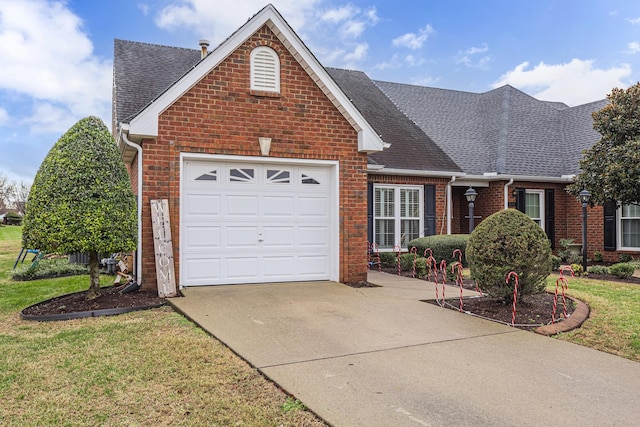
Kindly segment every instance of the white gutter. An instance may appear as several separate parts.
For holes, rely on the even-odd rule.
[[[504,188],[504,209],[508,209],[509,208],[508,204],[509,200],[509,186],[513,184],[514,180],[512,177],[505,185]]]
[[[143,174],[142,153],[142,147],[128,139],[127,135],[124,131],[124,126],[121,126],[119,134],[123,142],[137,151],[137,160],[138,166],[137,175],[138,173],[137,182],[137,222],[138,228],[137,232],[138,236],[137,243],[137,255],[135,275],[137,281],[140,286],[142,285],[142,178]]]
[[[446,190],[446,211],[447,219],[446,217],[447,231],[447,235],[451,235],[451,228],[452,206],[452,184],[457,180],[455,175],[451,177],[451,180],[447,183]]]
[[[367,172],[372,173],[390,175],[417,176],[421,176],[438,177],[442,178],[452,176],[452,171],[434,171],[420,170],[398,169],[387,168],[383,166],[379,165],[368,165]],[[463,171],[454,175],[457,177],[466,177],[466,175]]]
[[[559,177],[530,176],[510,175],[499,174],[497,175],[466,175],[464,180],[492,181],[506,180],[513,179],[514,181],[533,182],[562,183],[572,183],[575,179],[575,175],[563,175]]]

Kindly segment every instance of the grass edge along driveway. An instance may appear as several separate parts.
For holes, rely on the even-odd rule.
[[[187,425],[320,426],[325,424],[224,346],[168,307],[125,314],[118,316],[39,323],[19,320],[18,312],[28,305],[53,296],[88,288],[88,276],[20,282],[11,281],[8,274],[20,249],[20,227],[0,227],[0,367],[0,426],[42,425],[161,426]],[[108,284],[112,277],[105,277],[103,284]]]

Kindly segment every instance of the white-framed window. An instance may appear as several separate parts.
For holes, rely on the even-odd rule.
[[[632,204],[626,204],[618,208],[618,213],[617,217],[618,221],[618,249],[631,249],[636,250],[640,249],[640,205]]]
[[[391,250],[396,246],[404,247],[411,240],[422,236],[423,226],[423,186],[406,186],[374,185],[374,225],[374,238],[375,242],[381,250]]]
[[[271,48],[264,46],[260,46],[253,49],[250,55],[250,84],[251,90],[274,92],[280,92],[280,62],[277,53]]]
[[[545,211],[544,200],[545,202],[544,194],[544,190],[525,190],[525,213],[544,230],[545,228],[545,219],[544,217]]]

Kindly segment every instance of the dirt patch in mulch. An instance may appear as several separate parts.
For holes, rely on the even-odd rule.
[[[124,286],[102,288],[102,295],[94,300],[86,300],[87,291],[84,291],[58,297],[36,304],[25,309],[22,313],[29,316],[39,316],[72,313],[101,310],[106,309],[140,307],[144,307],[163,304],[166,299],[158,297],[157,291],[143,290],[121,294],[120,292]]]

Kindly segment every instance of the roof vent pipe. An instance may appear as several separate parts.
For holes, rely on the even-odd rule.
[[[207,56],[208,52],[207,49],[209,45],[209,41],[205,39],[201,39],[199,42],[199,44],[201,48],[201,59],[203,59]]]

